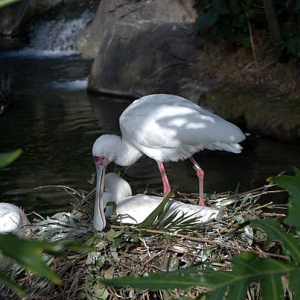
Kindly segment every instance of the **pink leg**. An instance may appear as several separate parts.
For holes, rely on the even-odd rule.
[[[199,165],[192,156],[190,159],[193,165],[193,167],[196,172],[196,174],[199,180],[199,203],[197,203],[201,206],[205,206],[204,199],[204,189],[203,184],[204,176],[204,172]]]
[[[162,178],[163,184],[163,192],[164,198],[168,195],[171,190],[170,186],[165,170],[163,163],[164,162],[157,162],[160,173]]]

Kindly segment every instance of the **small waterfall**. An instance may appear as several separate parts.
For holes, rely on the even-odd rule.
[[[20,51],[19,50],[19,54],[25,55],[42,56],[57,56],[78,54],[77,46],[76,44],[78,35],[91,21],[94,15],[94,14],[89,11],[85,11],[80,18],[76,19],[72,19],[44,21],[40,21],[35,24],[31,27],[30,38],[30,42],[29,46]]]

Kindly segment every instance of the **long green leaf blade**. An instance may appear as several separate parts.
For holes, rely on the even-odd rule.
[[[170,272],[151,273],[148,277],[128,276],[106,280],[105,279],[99,280],[104,284],[116,287],[123,287],[130,286],[137,290],[141,290],[146,289],[154,291],[162,289],[171,290],[177,288],[181,288],[187,290],[193,286],[203,286],[210,287],[214,290],[209,292],[207,299],[222,299],[229,288],[226,299],[230,300],[241,299],[245,298],[247,289],[252,282],[261,282],[261,286],[264,290],[262,293],[267,297],[264,299],[279,299],[283,295],[282,276],[300,269],[297,265],[286,263],[270,258],[265,259],[259,257],[254,253],[250,252],[242,255],[232,258],[232,272],[216,271],[208,267],[199,273],[192,268]],[[279,295],[274,298],[273,295]],[[271,298],[267,298],[270,294]]]
[[[4,153],[0,153],[0,168],[3,168],[10,164],[19,157],[22,153],[22,149],[17,149],[17,150],[10,152]]]
[[[145,289],[153,291],[162,290],[160,289],[168,290],[172,290],[180,287],[185,290],[187,290],[193,286],[198,286],[200,282],[201,275],[197,274],[195,270],[191,268],[187,269],[171,272],[164,272],[152,273],[145,277],[135,276],[127,276],[119,278],[109,279],[102,279],[100,280],[103,284],[116,287],[123,287],[130,286],[137,290],[141,290]]]
[[[5,7],[13,4],[17,2],[19,2],[22,0],[1,0],[0,3],[0,9],[4,8]]]
[[[26,294],[19,286],[8,278],[3,274],[0,271],[0,284],[3,285],[7,286],[8,287],[15,292],[23,296],[27,295]]]
[[[202,271],[203,275],[203,279],[206,283],[206,286],[211,286],[213,290],[207,299],[222,299],[220,292],[225,291],[228,286],[230,288],[226,298],[228,300],[241,299],[245,299],[246,291],[247,287],[252,283],[257,282],[261,283],[261,286],[263,295],[267,295],[264,299],[282,299],[283,292],[282,277],[284,274],[285,276],[291,272],[299,271],[299,267],[293,264],[281,262],[277,260],[269,258],[266,259],[258,257],[255,253],[250,252],[243,255],[234,257],[232,260],[232,272],[228,272],[218,271],[214,273],[211,269],[206,269]],[[275,297],[271,297],[274,295],[280,295]],[[273,295],[269,298],[268,295]]]
[[[229,286],[229,299],[244,299],[246,294],[246,290],[249,285],[254,282],[259,282],[264,279],[263,283],[269,283],[268,288],[273,290],[265,293],[268,294],[282,293],[282,288],[281,277],[297,269],[297,265],[281,262],[270,258],[264,259],[259,257],[254,253],[251,252],[232,258],[232,272],[216,271],[208,267],[200,273],[191,268],[169,272],[150,273],[147,277],[132,276],[128,276],[106,280],[106,279],[99,280],[106,285],[117,287],[123,287],[130,286],[138,290],[148,289],[154,291],[162,289],[171,290],[177,288],[181,288],[186,290],[193,286],[203,286],[210,287],[214,290],[209,293],[209,299],[221,299],[220,295],[223,297]]]
[[[138,228],[151,228],[155,221],[161,214],[164,215],[166,215],[165,214],[169,208],[169,207],[170,206],[166,205],[169,200],[171,197],[174,190],[174,188],[166,197],[166,198],[162,200],[162,201],[156,209],[152,212],[149,215],[142,223],[138,225]]]
[[[57,284],[61,284],[62,280],[54,273],[47,266],[41,257],[42,252],[55,253],[53,249],[56,244],[48,242],[40,241],[34,241],[24,240],[19,238],[13,234],[9,233],[10,234],[0,235],[0,249],[4,255],[13,259],[19,264],[23,267],[32,271],[38,273],[46,278],[50,279],[52,281]]]

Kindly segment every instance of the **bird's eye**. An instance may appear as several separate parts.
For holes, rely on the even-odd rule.
[[[106,167],[109,162],[107,158],[103,155],[99,156],[94,156],[94,161],[95,163]]]

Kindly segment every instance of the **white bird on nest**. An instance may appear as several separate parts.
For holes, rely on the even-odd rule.
[[[110,217],[113,212],[113,206],[107,206],[108,202],[116,202],[116,214],[120,216],[121,222],[125,224],[138,224],[143,222],[159,205],[162,201],[163,197],[152,196],[143,194],[139,194],[132,196],[132,191],[130,186],[127,181],[120,177],[115,173],[109,173],[105,175],[104,183],[103,204],[105,209],[106,206],[105,216]],[[179,201],[169,200],[170,207],[164,219],[168,218],[172,213],[176,212],[176,216],[175,220],[183,216],[185,220],[196,218],[198,223],[202,223],[214,219],[218,216],[219,210],[204,206],[186,204]],[[96,200],[95,207],[94,218],[97,217],[97,212],[99,205]]]
[[[220,117],[208,111],[203,109],[194,103],[179,96],[163,94],[156,94],[143,97],[135,101],[125,109],[119,120],[122,137],[114,135],[110,135],[106,134],[99,137],[95,142],[93,146],[92,152],[97,171],[96,198],[96,202],[100,204],[97,210],[98,214],[98,218],[94,218],[94,227],[100,231],[105,228],[106,224],[103,208],[103,198],[102,200],[104,174],[107,166],[112,161],[121,166],[129,166],[133,164],[144,154],[157,161],[158,167],[162,177],[164,198],[169,193],[171,189],[164,167],[163,162],[183,160],[189,158],[193,165],[199,180],[199,205],[204,206],[203,185],[204,175],[203,171],[192,156],[194,154],[204,149],[215,150],[223,150],[235,153],[240,153],[242,148],[238,143],[244,140],[245,136],[238,127],[226,121]]]
[[[8,203],[0,202],[0,233],[7,233],[19,229],[24,226],[29,224],[29,222],[24,212],[18,206]]]

